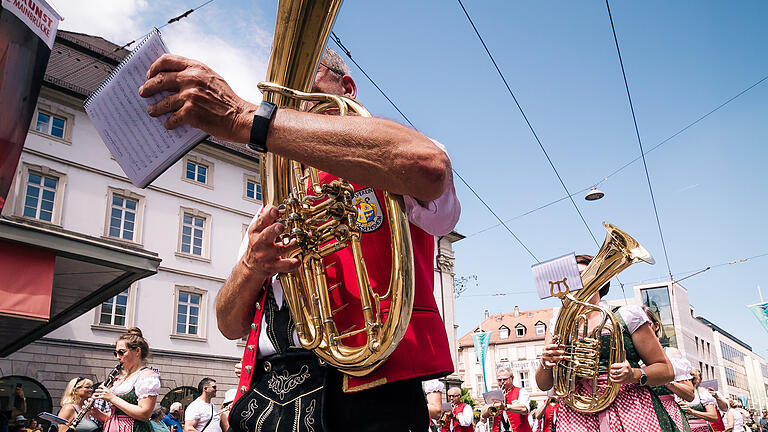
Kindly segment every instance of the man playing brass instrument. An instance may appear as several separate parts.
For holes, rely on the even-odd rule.
[[[461,390],[457,387],[453,387],[447,391],[448,400],[453,407],[452,411],[447,411],[444,415],[445,422],[442,431],[445,432],[470,432],[474,430],[473,424],[474,414],[471,406],[461,401]]]
[[[222,78],[199,62],[166,54],[153,64],[139,93],[146,98],[164,89],[174,93],[149,108],[150,116],[172,113],[165,126],[171,130],[185,123],[229,142],[259,144],[262,149],[321,170],[321,179],[337,175],[351,182],[365,212],[358,212],[358,225],[362,232],[362,246],[373,287],[389,285],[391,256],[388,219],[382,217],[382,189],[404,196],[414,252],[415,284],[413,313],[405,336],[389,358],[373,372],[363,377],[351,377],[321,363],[314,354],[299,347],[294,324],[275,274],[295,271],[300,263],[295,258],[283,259],[294,247],[276,242],[284,227],[279,221],[284,210],[267,205],[252,221],[231,274],[218,294],[216,306],[219,330],[230,340],[248,336],[237,398],[232,407],[229,424],[234,431],[283,430],[427,430],[429,421],[421,381],[446,375],[453,371],[446,333],[433,294],[435,236],[450,233],[457,221],[461,210],[453,186],[450,160],[443,148],[419,132],[392,121],[354,116],[326,116],[248,103],[237,96]],[[360,325],[360,308],[344,308],[356,296],[354,283],[335,284],[349,280],[350,252],[343,250],[327,257],[336,264],[327,271],[333,305],[339,330]],[[334,51],[327,49],[316,72],[312,91],[355,98],[357,89],[344,61]],[[386,318],[388,300],[382,300],[382,312]],[[253,136],[264,137],[263,142],[253,143]],[[270,115],[259,117],[267,107]]]
[[[504,392],[505,402],[498,402],[484,406],[481,415],[484,418],[493,417],[492,432],[531,432],[531,428],[527,418],[529,403],[529,394],[526,389],[514,386],[512,375],[509,367],[503,366],[497,370],[497,379],[500,389]],[[494,412],[500,413],[494,416]]]

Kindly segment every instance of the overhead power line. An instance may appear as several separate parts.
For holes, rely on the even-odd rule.
[[[158,30],[189,16],[192,13],[211,3],[216,0],[208,0],[194,8],[188,10],[181,14],[171,18],[165,23],[157,27]],[[108,57],[105,53],[86,63],[78,69],[71,73],[72,75],[76,74],[88,67],[94,65],[97,61],[101,61]],[[113,49],[112,54],[126,48],[135,43],[135,42],[144,38],[152,32],[150,31],[124,44]]]
[[[628,83],[615,28],[610,9],[608,0],[606,0],[606,5],[615,43],[617,53],[621,68],[624,83],[634,125],[636,136],[640,150],[654,212],[661,241],[666,263],[669,276],[672,280],[672,274],[667,250],[659,217],[658,210],[654,195],[651,181],[644,152],[635,112]]]
[[[768,74],[747,87],[706,113],[699,117],[643,153],[647,155],[673,139],[738,98],[767,80],[768,80]],[[642,156],[637,156],[598,181],[572,193],[571,196],[577,196],[584,192],[588,191],[592,186],[596,186],[616,175],[637,161],[642,159]],[[567,195],[520,214],[514,217],[505,220],[505,222],[510,222],[558,203],[569,198]],[[466,239],[500,226],[500,224],[496,224],[466,235]]]
[[[388,95],[384,91],[357,62],[352,56],[350,50],[346,48],[339,37],[332,31],[331,38],[334,42],[346,55],[372,84],[401,115],[412,128],[417,129],[415,126]],[[533,259],[540,263],[541,262],[530,249],[509,227],[490,206],[461,175],[454,167],[452,171],[486,208],[526,251]]]
[[[461,0],[457,0],[474,31],[483,46],[493,65],[504,84],[508,92],[512,98],[535,139],[554,172],[561,185],[565,191],[567,197],[571,202],[596,245],[600,244],[589,226],[579,208],[573,199],[573,195],[569,191],[561,176],[528,118],[492,54]]]

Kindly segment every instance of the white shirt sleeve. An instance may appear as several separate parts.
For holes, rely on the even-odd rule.
[[[632,334],[645,323],[650,323],[646,313],[640,305],[627,305],[619,308],[618,312],[626,324],[631,335]]]
[[[457,415],[457,420],[461,426],[465,427],[472,425],[474,417],[473,413],[472,408],[469,404],[466,404],[464,409],[461,413]]]
[[[155,373],[145,373],[138,377],[135,386],[135,391],[138,399],[140,399],[151,396],[157,396],[161,385],[159,375]]]
[[[237,258],[237,263],[241,259],[247,250],[248,244],[249,239],[247,230],[243,237],[239,248]],[[262,207],[261,206],[251,220],[248,225],[248,230],[255,223],[261,211]]]
[[[517,400],[520,403],[527,409],[529,409],[530,405],[530,396],[528,392],[525,388],[520,388],[520,389]]]
[[[549,324],[549,326],[547,330],[552,334],[554,334],[555,325],[558,318],[561,307],[554,307],[553,310],[553,314]]]
[[[436,393],[436,392],[443,393],[445,392],[445,387],[444,383],[437,379],[434,379],[423,382],[423,388],[425,394]]]
[[[692,372],[692,366],[689,360],[686,358],[678,351],[675,355],[671,355],[667,351],[667,355],[671,363],[672,363],[675,375],[674,381],[680,381],[692,379],[691,370]]]
[[[717,406],[716,400],[714,398],[706,389],[698,388],[697,392],[700,398],[701,403],[704,405],[710,405]]]
[[[454,186],[453,181],[451,180],[440,197],[423,205],[413,198],[409,196],[404,196],[406,212],[409,221],[430,234],[437,236],[441,236],[450,233],[456,225],[459,219],[461,211],[461,207]],[[447,154],[445,147],[440,143],[432,139],[433,143]]]

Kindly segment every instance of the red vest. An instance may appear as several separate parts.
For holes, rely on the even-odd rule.
[[[343,390],[347,392],[360,391],[394,381],[416,378],[424,380],[448,375],[454,370],[445,327],[434,299],[434,237],[411,223],[410,229],[414,255],[414,276],[415,286],[413,312],[405,335],[395,350],[385,362],[369,375],[362,377],[344,375]],[[356,205],[359,210],[358,222],[362,227],[361,247],[374,292],[384,294],[388,289],[391,265],[390,230],[386,215],[382,214],[384,201],[382,192],[353,184],[358,200]],[[331,302],[334,309],[349,302],[349,306],[337,312],[334,318],[341,332],[355,325],[358,329],[362,327],[362,315],[359,306],[357,283],[350,247],[324,258],[325,267],[335,263],[327,272],[328,287],[340,282],[341,286],[331,292]],[[247,391],[250,385],[252,368],[255,363],[263,308],[257,308],[243,357],[238,397]],[[362,345],[365,333],[344,339],[344,343],[353,346]],[[382,319],[386,320],[390,300],[381,301]],[[336,178],[320,171],[320,180],[324,183]],[[263,306],[266,290],[258,304]]]
[[[453,432],[474,432],[474,427],[472,423],[468,426],[461,426],[458,421],[456,417],[457,415],[462,413],[467,405],[466,403],[460,402],[457,406],[453,408],[452,413],[453,411],[454,417],[450,421],[446,423],[441,432],[451,432],[450,425],[453,424]]]
[[[507,417],[510,423],[510,429],[515,432],[532,432],[531,426],[528,424],[527,414],[520,414],[509,411],[506,411]],[[509,404],[519,398],[520,387],[513,387],[512,390],[507,393],[505,397],[505,403]],[[493,432],[501,432],[502,430],[501,425],[502,413],[494,417],[493,428]]]
[[[553,428],[553,422],[557,404],[547,404],[547,407],[545,408],[544,417],[540,421],[539,432],[552,432]]]

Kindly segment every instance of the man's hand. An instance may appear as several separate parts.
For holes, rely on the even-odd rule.
[[[239,362],[234,365],[234,371],[235,375],[239,378],[241,374],[242,367],[242,363],[240,362]]]
[[[263,210],[255,222],[248,229],[249,244],[241,260],[242,264],[255,275],[265,280],[278,273],[287,273],[297,269],[300,261],[296,258],[282,258],[290,255],[295,249],[294,244],[285,245],[276,241],[279,235],[283,233],[285,227],[282,223],[277,221],[279,217],[284,211],[268,204]]]
[[[173,113],[165,122],[166,129],[174,129],[185,124],[202,130],[209,134],[228,141],[247,143],[249,139],[252,120],[256,107],[237,96],[224,79],[203,63],[172,54],[164,54],[152,64],[147,74],[147,80],[139,89],[139,95],[146,98],[163,91],[174,93],[148,107],[148,112],[153,118],[167,113]]]

